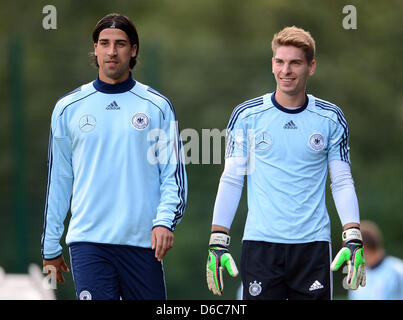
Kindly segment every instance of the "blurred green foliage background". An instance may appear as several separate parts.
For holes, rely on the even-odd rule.
[[[349,121],[352,170],[360,206],[361,218],[376,221],[383,231],[387,253],[403,257],[403,200],[403,93],[402,88],[403,70],[400,60],[403,55],[403,2],[399,0],[378,1],[358,0],[253,0],[249,1],[227,0],[132,0],[105,1],[41,0],[37,1],[9,1],[2,3],[0,26],[0,102],[0,205],[0,265],[9,273],[25,273],[30,262],[41,264],[40,244],[46,187],[48,139],[51,113],[57,99],[80,85],[96,78],[97,70],[91,66],[88,54],[92,49],[91,32],[97,21],[108,13],[117,12],[127,15],[134,21],[140,36],[140,60],[133,73],[136,79],[153,87],[171,99],[181,128],[195,128],[200,134],[202,128],[225,128],[233,108],[241,102],[274,90],[275,84],[271,71],[271,41],[273,34],[286,26],[296,25],[310,31],[317,44],[317,68],[315,76],[308,82],[308,92],[339,105]],[[212,214],[218,183],[223,167],[222,163],[213,165],[191,164],[187,166],[189,193],[185,216],[175,232],[175,246],[163,260],[169,299],[220,299],[209,293],[205,280],[205,266]],[[245,191],[232,227],[232,253],[239,264],[241,241],[247,209]],[[328,187],[327,202],[332,224],[333,254],[341,244],[341,225]],[[46,30],[42,27],[43,7],[52,3],[57,9],[57,30]],[[357,30],[345,30],[342,25],[344,6],[350,4],[357,8]],[[58,287],[56,294],[59,299],[75,299],[72,274],[66,274],[67,284]],[[234,299],[241,278],[231,279],[226,273],[224,299]],[[343,274],[339,272],[334,275],[334,293],[337,298],[347,297],[342,285]],[[69,257],[66,247],[64,254],[68,261]]]

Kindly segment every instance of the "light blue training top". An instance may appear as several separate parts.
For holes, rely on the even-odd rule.
[[[64,229],[63,223],[70,207],[71,215],[65,243],[86,242],[129,245],[143,247],[151,247],[151,233],[153,227],[162,225],[172,231],[183,217],[187,193],[187,180],[183,158],[183,150],[173,106],[168,99],[151,88],[132,79],[131,75],[126,81],[114,85],[103,82],[98,79],[82,86],[63,97],[57,102],[52,115],[48,160],[48,180],[42,239],[42,254],[45,259],[52,259],[61,254],[62,248],[60,242]]]
[[[248,212],[243,239],[279,243],[303,243],[315,241],[330,241],[330,222],[325,201],[325,190],[328,171],[328,163],[333,160],[340,160],[350,163],[348,140],[349,132],[346,120],[340,108],[333,104],[307,94],[304,106],[292,109],[285,108],[276,101],[272,92],[259,97],[245,102],[234,109],[227,128],[227,140],[226,157],[248,157],[247,188]]]

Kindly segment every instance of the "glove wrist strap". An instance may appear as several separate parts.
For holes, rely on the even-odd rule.
[[[212,232],[211,236],[210,237],[209,246],[212,247],[214,246],[226,248],[229,246],[230,242],[230,236],[225,233],[221,232]]]
[[[342,239],[344,242],[348,242],[351,240],[358,240],[362,241],[362,237],[361,234],[360,229],[356,228],[351,228],[344,231],[343,231],[342,235]]]

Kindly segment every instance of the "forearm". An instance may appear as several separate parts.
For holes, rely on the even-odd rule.
[[[175,125],[175,129],[170,136],[168,141],[166,141],[167,137],[163,138],[160,138],[159,143],[157,148],[159,152],[160,156],[157,160],[160,174],[160,202],[157,211],[156,217],[153,221],[153,227],[159,226],[163,226],[173,231],[178,223],[180,222],[184,214],[186,204],[188,187],[187,184],[187,177],[184,160],[184,153],[177,126],[177,123],[172,121]],[[165,132],[170,129],[169,128],[165,128]]]
[[[335,205],[344,230],[353,227],[359,227],[360,220],[358,202],[349,164],[342,161],[331,161],[329,164],[329,170],[331,181],[331,189]]]
[[[64,231],[64,221],[67,215],[69,208],[72,191],[72,178],[61,178],[57,179],[56,176],[53,176],[53,181],[49,188],[49,193],[47,194],[45,208],[44,223],[42,237],[42,255],[44,259],[53,259],[61,255],[62,247],[60,241]]]
[[[247,160],[244,158],[228,158],[225,164],[225,168],[220,180],[214,210],[212,225],[211,231],[222,231],[228,233],[236,212],[242,193],[244,178],[244,174],[246,170],[246,164]]]
[[[153,219],[153,227],[162,226],[174,232],[174,230],[178,223],[182,220],[185,209],[187,194],[187,182],[184,168],[181,175],[175,170],[168,179],[169,181],[165,180],[160,187],[160,202],[157,208],[157,213],[155,219]]]
[[[343,245],[342,249],[338,252],[331,264],[331,271],[337,271],[345,262],[347,265],[347,271],[346,288],[354,290],[361,286],[365,286],[366,282],[365,269],[365,263],[361,233],[359,229],[360,225],[360,221],[357,196],[356,195],[349,163],[337,160],[329,162],[329,172],[332,183],[331,188],[336,208],[343,226],[343,234],[342,232]]]
[[[73,173],[71,161],[71,154],[72,152],[71,141],[65,133],[60,133],[54,136],[53,132],[55,128],[52,128],[50,133],[48,159],[48,179],[46,195],[43,230],[41,242],[43,259],[53,259],[60,256],[62,249],[60,242],[64,229],[64,221],[70,206],[70,202],[73,186]]]

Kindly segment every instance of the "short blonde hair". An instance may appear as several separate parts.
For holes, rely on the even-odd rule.
[[[283,29],[279,32],[274,35],[272,42],[272,50],[274,56],[276,49],[280,46],[294,46],[300,48],[302,48],[305,53],[305,56],[308,63],[312,62],[315,56],[315,42],[310,33],[302,29],[295,26],[287,27]]]

